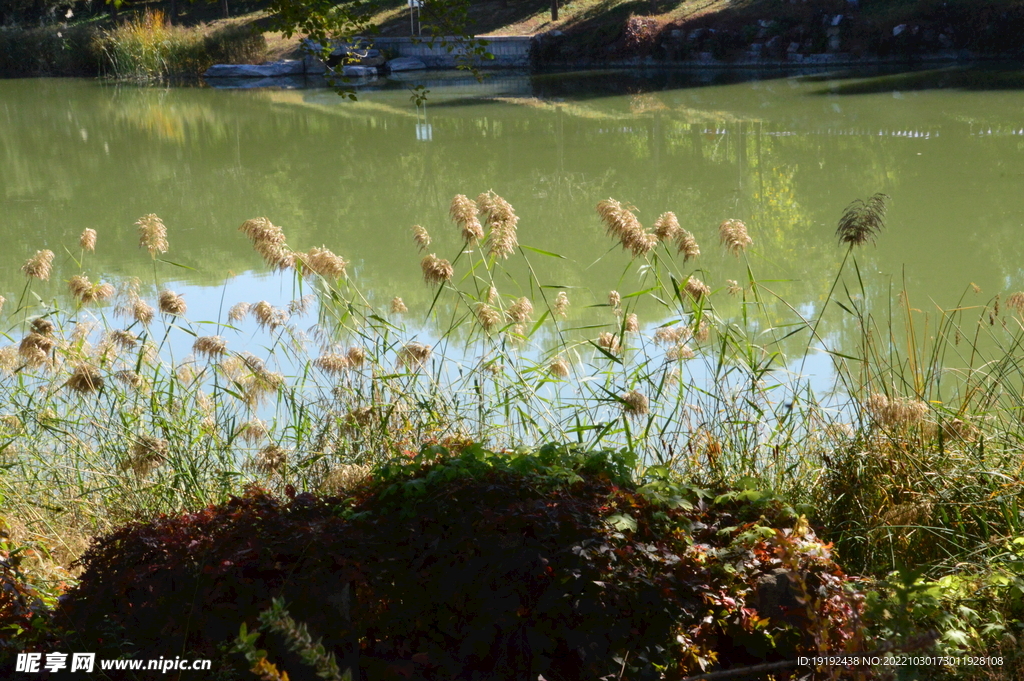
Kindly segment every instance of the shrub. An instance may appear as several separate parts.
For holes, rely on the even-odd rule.
[[[610,453],[587,453],[550,446],[532,454],[502,455],[469,444],[458,456],[434,445],[409,461],[383,466],[346,499],[292,493],[285,503],[259,490],[204,511],[129,525],[97,541],[80,561],[85,572],[62,610],[76,631],[73,644],[102,651],[112,629],[130,634],[133,656],[148,658],[190,651],[209,658],[235,636],[242,621],[253,630],[273,597],[283,597],[291,614],[340,659],[358,659],[364,678],[383,678],[388,670],[430,678],[533,678],[590,679],[627,672],[629,678],[656,678],[659,668],[679,677],[704,668],[785,659],[803,651],[848,649],[863,643],[856,622],[860,605],[845,593],[847,579],[803,521],[769,495],[745,489],[714,497],[671,481],[663,470],[641,487],[629,481],[630,462]],[[270,658],[296,678],[303,667],[271,638],[267,643]],[[765,575],[787,575],[771,594]],[[223,668],[240,661],[221,656]]]

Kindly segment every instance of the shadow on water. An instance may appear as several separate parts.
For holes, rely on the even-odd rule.
[[[895,91],[920,91],[940,89],[974,91],[1010,91],[1024,89],[1024,71],[1019,64],[1000,63],[963,65],[915,70],[880,69],[872,75],[861,69],[804,76],[805,81],[828,83],[826,86],[811,93],[822,95],[859,95],[885,93]]]

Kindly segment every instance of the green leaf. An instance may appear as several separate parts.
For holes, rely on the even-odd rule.
[[[551,257],[562,259],[567,259],[566,257],[556,253],[524,245],[520,245],[520,247],[537,253]]]
[[[606,519],[606,522],[615,529],[621,531],[629,530],[634,533],[637,529],[637,521],[628,514],[620,513],[611,516]]]

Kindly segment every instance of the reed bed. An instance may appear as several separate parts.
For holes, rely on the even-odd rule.
[[[415,453],[423,443],[513,449],[552,441],[619,450],[633,458],[638,474],[673,471],[703,488],[769,489],[799,508],[834,544],[849,571],[878,575],[910,567],[934,577],[998,570],[1024,535],[1024,460],[1020,455],[1024,432],[1024,292],[984,300],[969,288],[954,307],[920,311],[903,289],[874,299],[856,259],[865,242],[883,240],[885,196],[854,203],[839,222],[836,280],[812,317],[785,302],[768,281],[755,278],[757,227],[731,218],[721,223],[719,246],[745,263],[746,281],[723,280],[701,265],[702,248],[669,212],[647,230],[631,207],[612,199],[600,202],[594,220],[622,250],[601,263],[616,273],[621,291],[585,292],[537,279],[532,259],[564,256],[520,244],[515,208],[492,191],[474,198],[455,196],[447,226],[461,243],[450,253],[429,252],[440,240],[422,226],[412,227],[407,248],[422,251],[421,270],[432,303],[424,310],[361,289],[343,257],[320,245],[300,252],[268,218],[249,219],[238,229],[272,270],[293,281],[293,300],[234,302],[217,323],[189,320],[187,300],[166,286],[163,255],[173,248],[173,230],[152,214],[138,220],[140,246],[154,262],[153,282],[109,282],[87,270],[89,254],[102,247],[103,235],[87,229],[62,263],[44,249],[24,263],[25,289],[1,305],[6,342],[0,351],[0,495],[19,524],[60,543],[131,519],[218,503],[248,485],[329,491],[381,462]],[[68,277],[68,303],[48,305],[31,295],[34,281],[48,279],[55,269]],[[801,370],[810,353],[823,353],[833,361],[834,386],[813,385]],[[511,266],[525,266],[527,281],[511,282]],[[260,342],[246,339],[242,326],[256,324]]]

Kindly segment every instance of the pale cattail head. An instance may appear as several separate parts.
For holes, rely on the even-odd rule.
[[[433,254],[425,256],[422,260],[421,264],[424,280],[430,285],[437,285],[449,281],[454,276],[454,270],[449,260],[438,258]]]
[[[685,291],[693,300],[699,302],[702,298],[710,293],[710,288],[698,278],[690,275],[685,285]]]
[[[619,339],[617,335],[609,332],[602,332],[595,341],[598,346],[605,349],[612,354],[617,354],[620,349]]]
[[[22,266],[21,270],[27,277],[41,280],[48,281],[50,276],[54,257],[54,253],[49,250],[39,250]]]
[[[638,333],[639,331],[638,315],[634,313],[630,313],[626,318],[624,322],[624,330],[628,333]]]
[[[252,304],[245,302],[238,302],[229,309],[228,315],[228,319],[230,322],[237,323],[243,322],[250,310]]]
[[[866,201],[858,199],[853,201],[846,209],[838,224],[836,235],[841,245],[846,244],[853,246],[861,245],[869,241],[873,242],[884,226],[884,219],[886,211],[886,201],[889,197],[882,193],[876,193]]]
[[[259,472],[265,475],[271,475],[280,471],[285,467],[288,457],[288,451],[276,444],[270,444],[261,449],[256,455],[252,462],[252,467]]]
[[[160,292],[158,302],[160,311],[165,314],[176,316],[183,316],[186,312],[187,308],[184,300],[182,296],[170,290]]]
[[[128,456],[121,466],[122,470],[131,470],[140,478],[148,476],[155,469],[166,462],[169,451],[169,444],[167,440],[150,436],[138,436],[132,447]]]
[[[414,225],[412,228],[413,239],[417,246],[420,252],[425,252],[431,242],[431,238],[427,230],[423,227],[419,225]]]
[[[619,310],[621,302],[621,297],[618,291],[613,290],[608,293],[608,302],[609,306],[613,308],[616,312]]]
[[[510,306],[506,312],[508,319],[513,322],[519,324],[531,321],[533,310],[533,306],[530,300],[525,297],[520,297]]]
[[[268,266],[280,270],[288,269],[294,265],[295,255],[286,247],[286,239],[281,227],[273,225],[269,219],[261,217],[245,221],[239,228],[251,241],[255,250],[261,255]]]
[[[265,329],[269,328],[272,331],[288,322],[288,315],[285,310],[273,307],[268,301],[260,301],[251,308],[252,313],[260,328]]]
[[[339,375],[345,372],[351,367],[351,363],[346,355],[339,353],[325,353],[313,361],[314,366],[320,369],[330,375]]]
[[[293,263],[300,263],[304,275],[316,274],[324,278],[336,280],[346,276],[346,268],[349,262],[335,254],[325,247],[315,247],[304,253],[294,253]]]
[[[104,382],[98,369],[92,366],[85,364],[79,364],[73,371],[71,376],[65,385],[70,389],[81,394],[86,394],[98,391],[102,388]]]
[[[680,229],[676,237],[676,241],[678,252],[684,254],[684,263],[690,259],[700,256],[700,250],[696,240],[692,233],[684,229]]]
[[[673,212],[664,212],[656,221],[654,227],[654,233],[659,241],[671,241],[677,237],[681,229],[676,216]]]
[[[160,218],[154,214],[149,214],[140,218],[135,224],[138,228],[140,248],[146,248],[152,257],[155,258],[157,254],[165,253],[169,248],[166,227]]]
[[[640,417],[649,413],[649,400],[644,394],[636,390],[633,390],[622,395],[621,400],[622,409],[627,416],[634,417]]]
[[[415,370],[421,368],[429,359],[432,353],[432,347],[418,342],[410,342],[403,346],[398,355],[398,362],[400,366]]]
[[[490,333],[493,329],[501,325],[503,318],[501,312],[494,307],[484,302],[478,302],[475,306],[475,313],[478,320],[486,332]]]
[[[97,232],[93,229],[87,228],[81,233],[79,242],[82,250],[87,251],[94,252],[97,238]]]
[[[392,299],[390,306],[390,309],[393,314],[402,314],[408,312],[408,309],[402,298],[397,296]]]
[[[484,231],[477,216],[478,209],[476,204],[465,195],[459,194],[452,199],[450,210],[450,217],[461,230],[463,239],[467,244],[477,243],[484,238]]]
[[[519,219],[511,205],[504,199],[492,191],[479,195],[477,205],[482,214],[486,214],[486,223],[490,230],[487,247],[490,257],[507,259],[518,248],[517,227]]]
[[[548,368],[549,373],[559,378],[565,378],[569,376],[570,370],[570,363],[563,357],[557,357],[549,363]]]
[[[214,336],[205,336],[197,337],[193,345],[193,352],[197,355],[206,357],[211,360],[223,355],[226,350],[227,341],[219,335]]]
[[[354,368],[362,367],[365,363],[367,358],[366,350],[360,346],[351,346],[347,351],[346,356],[350,364]]]
[[[720,241],[731,254],[738,257],[752,241],[747,232],[746,226],[741,220],[730,219],[722,222],[719,228]]]
[[[87,277],[83,275],[75,275],[69,280],[68,284],[69,290],[76,299],[84,305],[94,302],[106,300],[110,298],[114,295],[115,291],[114,287],[108,283],[91,283]]]
[[[560,291],[556,297],[552,309],[553,315],[560,318],[566,318],[569,305],[569,300],[565,291]]]

